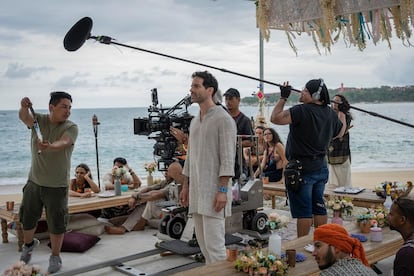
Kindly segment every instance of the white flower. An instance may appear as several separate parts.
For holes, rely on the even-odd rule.
[[[124,167],[120,167],[114,166],[112,170],[112,175],[118,178],[120,178],[126,174],[127,172],[125,168]]]

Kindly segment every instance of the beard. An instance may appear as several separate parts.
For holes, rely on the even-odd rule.
[[[390,230],[394,230],[399,232],[394,226],[390,224],[389,226]]]
[[[331,246],[329,246],[329,248],[324,258],[324,264],[319,265],[319,269],[322,270],[326,269],[332,266],[336,261],[336,259],[333,250]]]

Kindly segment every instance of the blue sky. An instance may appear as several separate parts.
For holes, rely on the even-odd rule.
[[[191,73],[198,70],[209,70],[218,78],[220,89],[224,91],[231,87],[236,87],[244,98],[257,90],[258,82],[215,70],[113,45],[105,45],[89,40],[77,52],[67,52],[63,47],[63,38],[72,25],[86,15],[93,19],[92,35],[109,35],[121,43],[187,59],[259,78],[259,36],[255,16],[255,6],[252,1],[218,0],[139,0],[111,1],[107,0],[35,1],[15,1],[3,0],[0,10],[0,89],[1,96],[0,109],[18,109],[21,97],[29,96],[37,109],[47,108],[50,91],[61,90],[70,92],[74,99],[73,108],[130,107],[150,106],[150,90],[157,87],[160,101],[164,106],[171,106],[187,95],[191,81]],[[272,30],[269,42],[264,42],[264,80],[281,83],[287,80],[296,88],[301,89],[308,79],[322,77],[329,88],[338,88],[342,82],[347,87],[367,87],[413,85],[412,73],[414,69],[414,48],[407,48],[398,40],[392,40],[392,51],[384,42],[376,46],[369,42],[366,50],[361,52],[356,48],[347,48],[342,41],[334,45],[330,54],[318,54],[311,39],[304,35],[294,41],[298,49],[298,56],[290,47],[283,31]],[[279,88],[266,85],[265,92],[276,92]]]

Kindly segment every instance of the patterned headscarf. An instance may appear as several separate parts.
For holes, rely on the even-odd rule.
[[[314,234],[314,241],[321,241],[333,246],[338,249],[346,253],[351,254],[352,257],[360,259],[366,266],[370,266],[366,258],[364,249],[361,243],[358,239],[351,237],[343,226],[336,224],[325,224],[315,229]]]

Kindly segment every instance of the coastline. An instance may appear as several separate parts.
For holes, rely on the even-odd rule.
[[[387,169],[353,169],[352,174],[352,186],[373,189],[378,185],[385,181],[398,182],[406,183],[408,181],[414,181],[414,168],[391,168]],[[21,201],[22,193],[21,193],[24,183],[19,185],[4,185],[0,186],[0,205],[5,205],[5,201],[12,201],[19,202]]]

